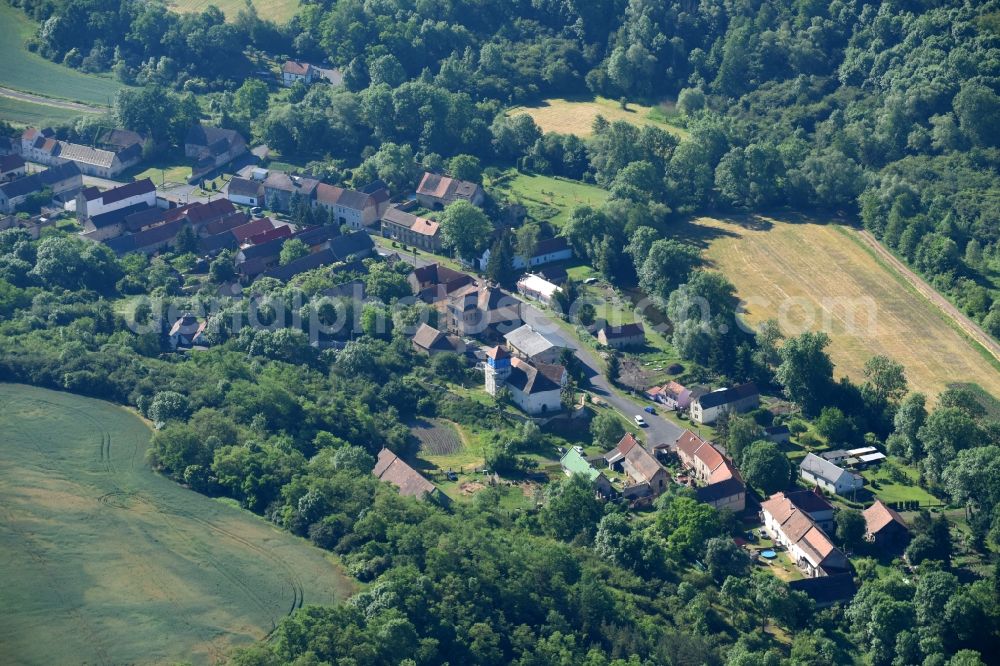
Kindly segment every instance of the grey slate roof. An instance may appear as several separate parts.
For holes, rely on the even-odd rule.
[[[530,357],[544,353],[554,348],[567,346],[563,340],[551,334],[545,335],[538,332],[529,325],[525,324],[520,327],[508,333],[504,337],[507,342],[520,351]]]
[[[851,476],[850,472],[812,453],[808,453],[800,464],[800,470],[808,472],[814,476],[834,484],[845,475]]]

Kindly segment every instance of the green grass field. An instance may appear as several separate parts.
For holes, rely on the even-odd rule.
[[[529,216],[540,221],[546,221],[557,227],[563,225],[576,207],[585,206],[600,207],[607,199],[610,193],[597,186],[563,178],[523,173],[511,169],[494,183],[490,184],[490,189],[524,205],[527,209]]]
[[[0,42],[0,85],[45,96],[72,100],[99,105],[109,105],[118,89],[124,86],[110,77],[86,74],[47,60],[27,50],[25,40],[33,34],[37,27],[25,14],[0,0],[0,23],[3,27]]]
[[[38,126],[65,123],[86,114],[80,111],[61,108],[44,104],[37,104],[0,95],[0,118],[17,125]]]
[[[180,13],[199,12],[203,11],[210,5],[214,5],[222,10],[229,22],[234,21],[240,10],[245,8],[245,0],[168,0],[167,4],[169,8]],[[260,18],[282,23],[294,16],[299,7],[299,0],[257,0],[254,4]]]
[[[345,598],[354,588],[328,554],[240,509],[192,492],[151,471],[145,460],[151,430],[132,413],[105,402],[26,386],[4,384],[0,386],[0,427],[5,434],[0,443],[0,581],[0,638],[6,663],[41,664],[74,663],[220,663],[231,647],[262,639],[287,614],[304,603],[329,604]]]

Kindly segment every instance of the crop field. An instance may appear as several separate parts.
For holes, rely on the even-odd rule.
[[[45,59],[27,49],[24,42],[38,28],[25,14],[0,0],[0,23],[3,27],[0,42],[0,85],[49,97],[60,98],[101,105],[109,105],[121,84],[109,76],[100,76],[81,72]]]
[[[461,450],[462,442],[454,428],[451,424],[437,420],[418,419],[411,426],[410,431],[420,442],[420,451],[437,456],[445,456],[453,454]]]
[[[86,114],[80,111],[15,99],[0,95],[0,119],[6,120],[14,124],[30,126],[42,126],[67,122]]]
[[[141,420],[124,409],[97,400],[20,385],[0,384],[0,426],[5,434],[0,443],[0,634],[5,663],[34,664],[83,663],[219,663],[230,648],[264,638],[285,615],[304,604],[329,604],[345,598],[354,588],[332,559],[322,551],[244,511],[188,490],[153,472],[144,460],[151,432]]]
[[[525,206],[529,215],[536,220],[548,222],[558,228],[566,223],[575,208],[581,206],[599,207],[607,200],[609,193],[598,186],[562,178],[514,171],[505,173],[505,178],[498,179],[489,189],[498,191]]]
[[[836,366],[835,374],[862,381],[863,363],[876,353],[889,356],[904,364],[910,387],[934,396],[955,381],[975,383],[994,396],[1000,396],[1000,372],[985,351],[975,345],[950,322],[941,311],[913,289],[898,273],[876,260],[851,229],[834,224],[754,218],[724,221],[701,217],[691,229],[691,240],[703,246],[710,266],[723,271],[736,287],[739,297],[746,301],[744,317],[752,324],[776,317],[787,335],[809,330],[824,330],[832,337],[829,352]]]
[[[630,102],[624,110],[617,101],[601,97],[592,98],[553,98],[544,100],[534,105],[513,107],[507,111],[508,115],[523,113],[530,115],[543,132],[555,132],[565,134],[573,134],[580,137],[590,137],[593,132],[592,125],[597,116],[601,115],[609,121],[624,120],[637,125],[654,125],[681,137],[687,134],[684,129],[666,123],[666,114],[672,111],[672,104],[664,103],[657,107],[646,106]]]
[[[231,22],[235,20],[239,11],[245,8],[245,0],[168,0],[167,4],[169,8],[180,13],[199,12],[204,11],[210,5],[214,5],[220,9],[226,17],[227,21]],[[299,0],[258,0],[253,3],[260,18],[282,23],[294,16],[299,7]]]

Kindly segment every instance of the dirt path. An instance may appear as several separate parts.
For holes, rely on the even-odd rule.
[[[27,93],[4,87],[0,87],[0,96],[27,102],[45,105],[60,108],[87,113],[101,114],[108,110],[103,107],[99,107],[71,101],[58,99]]]
[[[963,332],[984,348],[998,360],[1000,360],[1000,345],[974,321],[964,314],[956,307],[892,254],[868,231],[858,231],[857,234],[865,244],[898,273],[917,291],[946,314],[949,318],[955,322]]]

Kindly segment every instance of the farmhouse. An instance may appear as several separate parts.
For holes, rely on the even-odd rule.
[[[679,410],[684,410],[689,409],[693,395],[692,391],[675,381],[671,381],[661,386],[653,387],[647,390],[646,394],[649,399],[665,405],[668,409]]]
[[[538,242],[531,257],[527,258],[516,253],[512,259],[511,266],[515,269],[522,270],[560,261],[572,259],[573,253],[572,248],[564,237],[555,237]],[[479,260],[479,265],[483,270],[487,266],[491,255],[491,250],[487,248]]]
[[[709,442],[703,440],[687,429],[676,442],[676,452],[683,466],[703,485],[696,490],[696,498],[718,509],[724,509],[738,513],[745,509],[746,487],[738,471],[725,456]]]
[[[146,229],[137,233],[123,235],[105,240],[104,243],[118,255],[122,256],[131,252],[139,252],[147,254],[151,254],[173,243],[180,230],[189,224],[186,218],[182,218]]]
[[[541,334],[528,324],[524,325],[504,335],[507,348],[514,356],[534,362],[554,363],[558,361],[564,349],[569,348],[559,336]]]
[[[626,498],[633,499],[661,494],[666,488],[669,478],[667,470],[657,461],[655,457],[640,444],[631,433],[626,433],[614,448],[603,457],[610,468],[620,470],[626,474],[629,480],[623,490],[623,494]]]
[[[378,198],[366,193],[342,188],[319,182],[314,191],[315,205],[331,212],[338,226],[346,225],[351,228],[357,230],[371,226],[377,222],[381,212]]]
[[[876,499],[872,505],[864,510],[863,514],[866,524],[866,540],[884,550],[897,552],[906,546],[910,538],[909,530],[900,514],[880,500]]]
[[[311,64],[293,60],[288,60],[283,64],[282,71],[282,84],[287,87],[293,85],[296,81],[301,81],[307,84],[311,84],[315,75],[315,70]]]
[[[800,476],[803,480],[837,494],[846,495],[863,487],[864,479],[859,475],[850,472],[812,453],[808,453],[800,464]]]
[[[459,353],[464,350],[464,344],[461,339],[456,336],[447,334],[425,323],[421,323],[412,339],[412,345],[415,351],[429,355],[445,352]]]
[[[51,167],[41,172],[28,175],[6,183],[0,184],[0,212],[13,213],[19,205],[26,201],[29,196],[47,189],[51,191],[54,198],[58,199],[73,194],[82,187],[82,176],[77,166],[72,162]]]
[[[576,474],[584,476],[594,485],[597,495],[604,497],[611,497],[614,493],[613,487],[604,473],[594,468],[575,448],[569,448],[560,460],[561,468],[568,477]]]
[[[426,303],[433,303],[445,299],[451,294],[461,288],[473,283],[475,279],[470,275],[451,269],[439,264],[435,263],[416,268],[408,275],[408,282],[414,295]]]
[[[436,302],[436,306],[443,315],[447,330],[463,337],[481,335],[498,335],[514,329],[521,324],[521,302],[495,287],[473,282],[455,290],[444,300]]]
[[[516,283],[518,292],[529,298],[537,300],[550,306],[554,299],[556,294],[562,291],[560,287],[546,280],[538,275],[528,273]]]
[[[501,388],[507,388],[511,395],[512,401],[523,411],[532,415],[555,413],[562,409],[561,394],[567,379],[567,373],[562,366],[543,363],[531,363],[519,358],[514,358],[502,347],[497,346],[487,351],[487,360],[485,370],[485,390],[495,397]]]
[[[190,348],[197,345],[203,344],[202,335],[207,325],[207,320],[200,320],[191,313],[187,313],[175,321],[170,330],[168,336],[169,344],[173,350],[185,348]]]
[[[156,205],[156,189],[149,177],[144,179],[101,192],[97,187],[88,187],[78,192],[76,200],[76,208],[78,219],[85,220],[96,215],[142,203],[152,207]]]
[[[197,161],[193,169],[194,175],[207,172],[226,164],[246,152],[247,146],[245,138],[234,130],[204,125],[199,123],[190,128],[185,138],[185,156]]]
[[[14,154],[0,157],[0,183],[11,181],[21,177],[25,176],[25,162],[22,156]]]
[[[735,387],[721,389],[705,394],[693,399],[690,406],[690,414],[693,421],[700,424],[713,424],[723,413],[748,411],[755,408],[759,405],[759,394],[753,383],[747,383]]]
[[[620,326],[612,326],[605,321],[596,332],[596,336],[599,343],[604,346],[616,349],[622,349],[642,346],[645,342],[644,326],[640,323],[636,323],[624,324]]]
[[[73,161],[83,174],[100,177],[115,177],[123,171],[139,163],[142,158],[142,143],[129,143],[123,147],[105,144],[109,149],[95,148],[80,144],[57,140],[51,128],[41,129],[29,128],[23,132],[21,140],[21,155],[27,160],[51,166],[55,166]]]
[[[395,207],[389,207],[382,217],[382,233],[383,237],[392,239],[407,245],[415,246],[430,252],[440,252],[442,242],[439,224],[434,221],[419,217]]]
[[[275,211],[288,212],[291,208],[292,202],[296,194],[303,203],[310,203],[319,184],[318,180],[312,178],[290,175],[286,173],[271,171],[263,182],[264,205],[269,209]]]
[[[850,565],[846,556],[835,546],[827,535],[813,520],[808,514],[798,509],[796,505],[781,492],[772,495],[768,500],[761,503],[761,518],[765,529],[777,544],[785,547],[794,561],[808,577],[819,577],[850,571]]]
[[[263,202],[263,189],[261,183],[256,180],[237,177],[233,177],[228,184],[226,188],[226,195],[229,201],[238,204],[250,206],[260,206]]]
[[[400,495],[412,497],[422,500],[428,497],[435,497],[440,491],[429,481],[387,448],[383,448],[379,453],[373,472],[374,476],[382,481],[391,483],[397,487]]]
[[[481,206],[485,198],[485,194],[480,185],[471,182],[458,180],[444,175],[425,172],[416,191],[416,196],[419,203],[426,208],[434,210],[439,210],[459,200],[467,201],[477,206]]]

